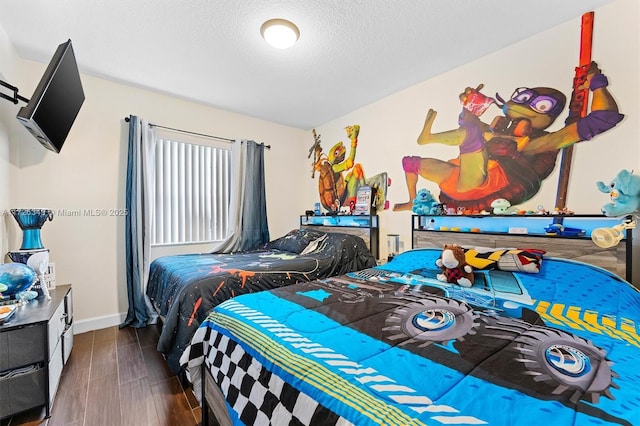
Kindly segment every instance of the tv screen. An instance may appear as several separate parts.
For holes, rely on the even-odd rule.
[[[44,147],[52,151],[59,153],[85,99],[71,40],[60,44],[44,73],[33,95],[25,107],[20,108],[17,118]]]

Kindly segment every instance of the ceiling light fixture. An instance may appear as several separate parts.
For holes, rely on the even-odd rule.
[[[297,26],[288,20],[282,19],[270,19],[261,25],[261,33],[266,42],[275,48],[286,49],[294,45],[300,36],[300,32]]]

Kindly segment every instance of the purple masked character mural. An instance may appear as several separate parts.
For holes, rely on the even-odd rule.
[[[419,177],[437,183],[440,188],[439,200],[449,207],[471,213],[490,211],[492,200],[505,199],[516,205],[528,200],[538,192],[542,182],[554,169],[559,150],[591,138],[612,128],[623,119],[623,115],[619,114],[617,105],[607,88],[608,81],[594,61],[589,68],[584,86],[592,92],[591,113],[554,132],[546,131],[564,109],[566,97],[556,89],[541,87],[516,89],[507,101],[496,94],[496,101],[483,96],[479,91],[482,85],[475,89],[468,88],[460,96],[463,106],[457,129],[436,133],[430,131],[438,113],[430,108],[427,114],[423,129],[417,141],[420,146],[436,143],[459,147],[459,157],[446,161],[441,159],[407,156],[402,159],[409,196],[409,202],[395,204],[394,210],[411,210]],[[504,115],[496,117],[490,125],[482,122],[479,117],[492,101],[500,106]]]

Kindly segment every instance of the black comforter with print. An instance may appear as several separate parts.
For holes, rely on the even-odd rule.
[[[162,331],[158,344],[158,350],[164,354],[171,369],[176,374],[180,372],[179,357],[188,345],[195,331],[213,307],[237,295],[272,289],[304,281],[315,280],[375,266],[375,260],[361,238],[344,234],[294,230],[286,236],[267,244],[264,248],[252,251],[232,254],[195,254],[161,257],[152,262],[147,290],[148,295],[164,319]],[[316,249],[307,254],[301,254],[308,244],[317,243]]]

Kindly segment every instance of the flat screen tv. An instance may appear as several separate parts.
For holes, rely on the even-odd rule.
[[[59,153],[77,116],[85,98],[71,40],[60,44],[45,71],[33,95],[26,105],[19,110],[17,118],[42,145],[52,151]]]

